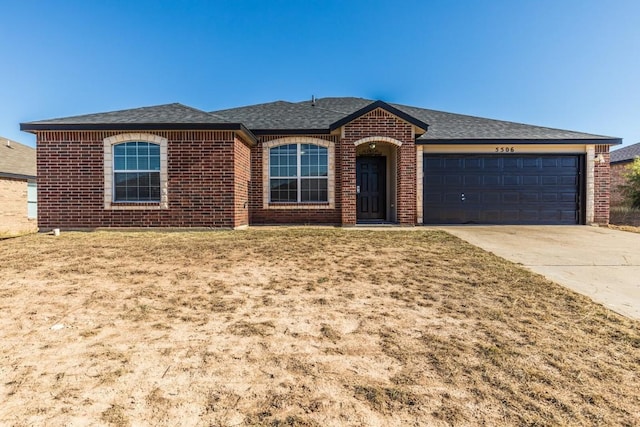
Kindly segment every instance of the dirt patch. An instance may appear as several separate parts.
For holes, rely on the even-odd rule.
[[[237,426],[446,425],[636,425],[640,423],[640,324],[611,312],[583,297],[440,231],[387,231],[299,228],[279,228],[199,233],[64,233],[59,237],[36,235],[0,241],[0,402],[0,424],[23,425],[107,424],[121,426],[140,424]]]

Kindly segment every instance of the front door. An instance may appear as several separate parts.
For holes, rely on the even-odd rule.
[[[377,157],[364,156],[356,158],[357,220],[386,220],[386,157]]]

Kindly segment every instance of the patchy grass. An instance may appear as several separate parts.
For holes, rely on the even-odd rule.
[[[60,237],[32,235],[0,242],[0,424],[23,425],[109,424],[200,425],[330,426],[353,425],[640,425],[640,324],[607,310],[585,298],[442,232],[419,230],[366,231],[323,228],[260,228],[247,230],[193,233],[63,233]]]
[[[620,225],[615,225],[611,224],[607,226],[609,228],[618,230],[623,231],[638,233],[640,233],[640,226]]]

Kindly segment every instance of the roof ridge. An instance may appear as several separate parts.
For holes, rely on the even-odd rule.
[[[215,114],[211,112],[207,112],[207,111],[177,102],[178,103],[164,104],[167,105],[178,105],[187,109],[215,117],[222,120],[227,120],[225,117]]]

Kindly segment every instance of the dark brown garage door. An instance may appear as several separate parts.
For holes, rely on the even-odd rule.
[[[474,155],[428,155],[424,154],[423,219],[424,224],[463,224],[467,223],[490,224],[578,224],[582,222],[581,184],[580,180],[583,157],[578,155],[534,155],[512,156]]]

